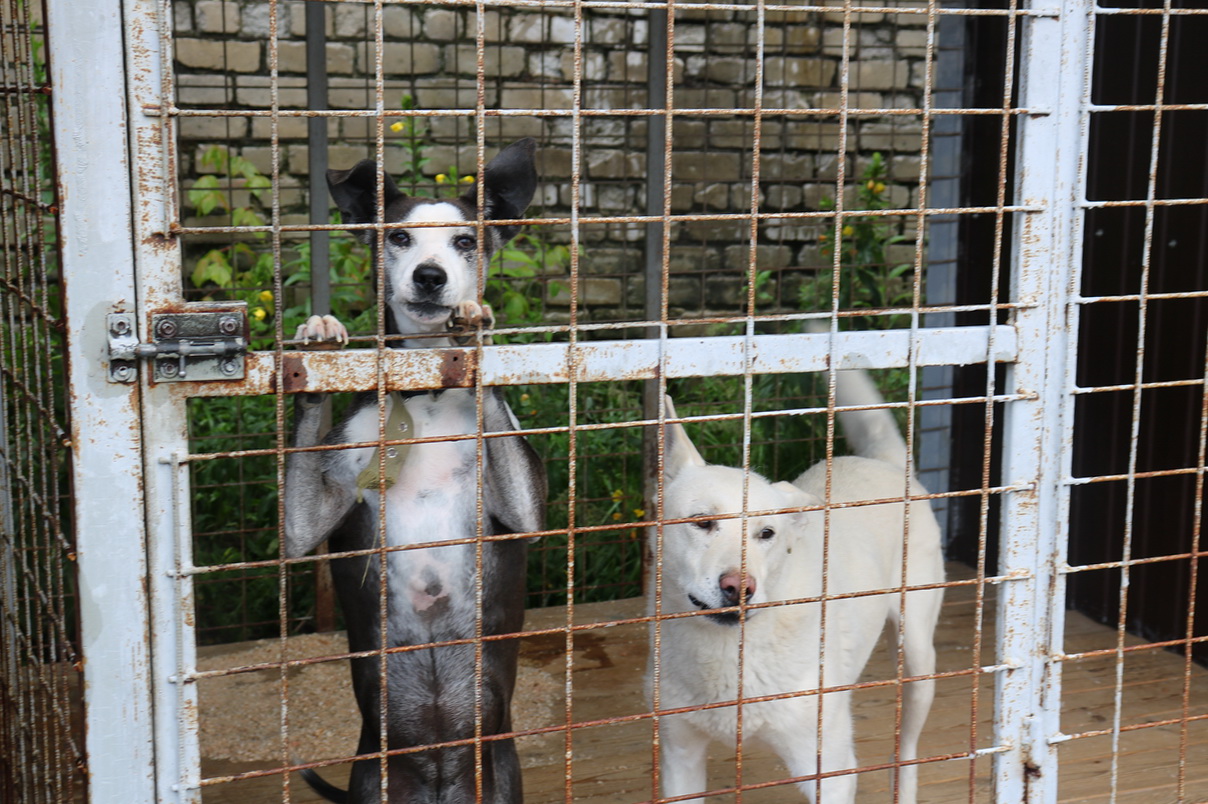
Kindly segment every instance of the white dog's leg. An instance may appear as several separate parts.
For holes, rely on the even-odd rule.
[[[849,769],[857,767],[853,744],[853,730],[850,709],[851,702],[850,693],[830,693],[825,695],[822,704],[824,708],[821,740],[822,772]],[[811,776],[818,773],[818,745],[815,739],[816,710],[814,706],[808,706],[808,723],[789,739],[785,738],[779,752],[792,776]],[[799,788],[812,804],[855,804],[856,775],[845,775],[829,778],[821,781],[811,780],[799,783]],[[810,702],[817,701],[812,696]]]
[[[706,760],[709,738],[694,727],[683,717],[672,716],[660,718],[660,767],[662,792],[665,797],[672,797],[705,791],[707,785]],[[684,804],[703,804],[704,798],[685,800]]]
[[[932,637],[942,601],[942,589],[910,592],[906,602],[906,620],[903,632],[904,670],[907,676],[926,676],[935,673],[936,654]],[[903,704],[900,760],[917,759],[919,738],[934,698],[935,679],[906,683],[903,693]],[[900,768],[898,785],[901,804],[915,804],[917,799],[918,765]]]

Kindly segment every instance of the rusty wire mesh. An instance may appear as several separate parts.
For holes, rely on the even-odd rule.
[[[659,4],[571,3],[339,3],[326,8],[328,93],[319,109],[306,96],[304,3],[235,4],[178,1],[172,8],[176,67],[163,108],[179,129],[179,236],[186,299],[248,301],[254,348],[283,362],[297,321],[324,304],[354,323],[357,346],[379,352],[372,385],[380,406],[401,378],[386,376],[384,319],[372,302],[383,281],[336,221],[308,219],[311,119],[325,124],[332,168],[373,155],[410,191],[436,197],[471,186],[497,148],[522,135],[539,139],[541,184],[524,238],[483,281],[501,316],[495,342],[530,343],[795,332],[820,311],[844,329],[918,329],[932,322],[990,326],[1037,302],[1012,295],[1008,244],[1022,216],[1051,212],[1013,197],[1017,117],[1050,113],[1016,104],[1016,41],[1028,20],[1053,10],[916,4],[791,6],[690,4],[674,9],[662,50],[652,45]],[[510,402],[551,473],[551,517],[531,549],[519,714],[511,734],[470,736],[439,744],[472,748],[516,736],[531,799],[657,801],[659,718],[671,715],[639,692],[647,629],[680,617],[634,606],[645,572],[658,599],[659,573],[644,562],[666,521],[643,459],[643,437],[657,421],[639,376],[580,382],[571,365],[568,381],[510,388]],[[330,720],[356,720],[351,698],[328,693],[351,655],[329,629],[339,625],[323,607],[323,556],[282,561],[279,542],[289,396],[282,371],[280,385],[256,385],[256,396],[189,400],[193,565],[200,660],[183,672],[201,691],[203,800],[306,800],[291,770],[318,766],[338,780],[354,754],[355,734],[333,732]],[[951,484],[921,496],[958,508],[969,570],[949,570],[948,603],[962,615],[945,637],[953,642],[933,676],[950,707],[936,714],[917,763],[936,794],[963,801],[986,800],[993,756],[1009,749],[993,737],[995,678],[1015,668],[993,653],[997,588],[995,514],[1004,495],[1028,491],[998,477],[998,426],[1004,406],[1031,397],[994,371],[971,368],[927,397],[915,358],[878,378],[913,449],[927,409],[948,409],[962,438]],[[1109,726],[1071,729],[1060,750],[1109,739],[1110,795],[1121,793],[1128,735],[1178,728],[1178,743],[1161,754],[1180,800],[1195,800],[1190,779],[1205,716],[1194,691],[1195,587],[1204,451],[1175,468],[1142,469],[1135,444],[1147,393],[1173,388],[1201,394],[1204,377],[1147,378],[1143,348],[1132,373],[1069,394],[1131,393],[1133,445],[1126,468],[1072,478],[1074,489],[1118,482],[1129,490],[1155,477],[1177,477],[1194,485],[1194,520],[1186,549],[1133,556],[1129,523],[1118,556],[1061,570],[1070,576],[1113,572],[1120,577],[1114,643],[1054,657],[1054,666],[1102,660],[1115,676]],[[837,451],[834,396],[824,377],[800,378],[748,370],[742,376],[653,381],[676,398],[707,458],[784,480]],[[850,692],[872,728],[859,748],[861,787],[893,801],[904,688],[917,682],[892,655],[853,686],[788,692],[786,698]],[[1124,595],[1130,575],[1153,564],[1178,564],[1190,574],[1183,636],[1131,643]],[[967,19],[999,61],[981,65],[982,98],[940,104],[936,76],[943,20]],[[1182,648],[1178,713],[1125,718],[1126,657]],[[740,801],[781,800],[793,782],[817,786],[744,747],[709,779],[710,792]],[[983,138],[969,147],[985,160],[959,199],[940,199],[934,185],[959,173],[936,158],[937,129],[953,117]],[[960,293],[933,290],[928,257],[937,225],[956,223],[965,244]],[[1143,269],[1139,286],[1078,298],[1081,306],[1136,305],[1143,333],[1147,304],[1208,296],[1202,283],[1153,292]],[[1153,222],[1164,207],[1204,206],[1204,192],[1160,199],[1152,174],[1143,194],[1086,202],[1085,210],[1132,206],[1146,215],[1141,263],[1148,263]],[[216,744],[231,725],[215,720],[240,685],[264,707],[234,710],[253,732],[244,743]],[[1159,69],[1156,98],[1093,113],[1202,113],[1202,98],[1166,105]],[[321,304],[313,295],[316,233],[331,235],[330,297]],[[435,749],[425,744],[371,754],[372,760]],[[1163,45],[1179,14],[1157,13]],[[371,551],[384,576],[392,548]],[[267,641],[226,650],[217,644],[256,637]],[[479,651],[500,635],[461,639]],[[400,646],[368,657],[420,650],[434,646]],[[482,555],[480,532],[464,540]]]
[[[0,444],[0,645],[0,799],[15,802],[73,802],[84,793],[82,734],[79,726],[80,664],[76,639],[74,545],[71,532],[66,450],[70,445],[64,382],[64,346],[57,253],[57,212],[49,118],[51,92],[41,11],[37,3],[7,2],[0,8],[0,81],[3,87],[3,141],[0,145],[0,247],[3,251],[0,310],[3,343],[0,347],[0,402],[4,423]]]

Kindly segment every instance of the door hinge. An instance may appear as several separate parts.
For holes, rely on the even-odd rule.
[[[109,355],[108,379],[115,383],[130,383],[136,381],[140,360],[151,360],[153,382],[237,380],[245,377],[245,356],[247,349],[247,327],[246,308],[214,311],[153,314],[151,320],[152,340],[148,343],[140,343],[137,336],[135,315],[130,313],[109,314],[107,318]]]

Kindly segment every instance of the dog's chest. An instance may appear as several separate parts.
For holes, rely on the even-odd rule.
[[[402,547],[471,538],[476,534],[478,492],[477,449],[475,438],[412,444],[385,495],[385,534],[387,546]],[[469,606],[475,598],[470,589],[475,561],[474,544],[424,546],[389,554],[389,580],[393,605],[401,604],[420,615],[450,614]],[[476,402],[472,391],[453,389],[437,395],[425,394],[405,399],[408,418],[392,417],[390,408],[385,413],[387,421],[406,421],[406,431],[386,434],[387,439],[456,437],[477,433]],[[370,441],[378,439],[378,409],[369,407],[354,416],[348,429],[349,440]],[[352,468],[359,475],[377,459],[376,450],[366,448],[351,451]],[[379,491],[367,488],[363,493],[364,501],[375,515],[380,509]],[[395,395],[387,402],[391,408],[401,400]]]
[[[695,706],[736,700],[739,696],[740,654],[741,649],[742,698],[747,699],[774,696],[818,688],[817,664],[802,656],[811,644],[817,652],[817,629],[810,617],[789,615],[785,610],[762,610],[749,620],[741,641],[738,627],[713,623],[697,618],[664,624],[662,703],[669,708]],[[743,705],[744,733],[755,737],[769,728],[775,729],[797,716],[802,705],[816,699],[812,696]],[[690,717],[698,726],[722,741],[735,734],[735,710],[731,707],[693,712]]]

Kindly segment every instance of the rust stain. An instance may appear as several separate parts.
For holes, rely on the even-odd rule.
[[[169,252],[175,249],[177,244],[174,236],[160,232],[154,232],[144,238],[142,242],[144,246],[157,252]]]
[[[297,353],[287,353],[283,355],[281,378],[282,390],[286,393],[296,393],[306,390],[308,374],[305,362],[302,355]],[[277,379],[274,375],[270,380],[271,391],[277,393]]]
[[[441,356],[441,387],[447,388],[454,387],[470,387],[474,385],[477,377],[478,369],[476,352],[468,350],[444,350]]]

